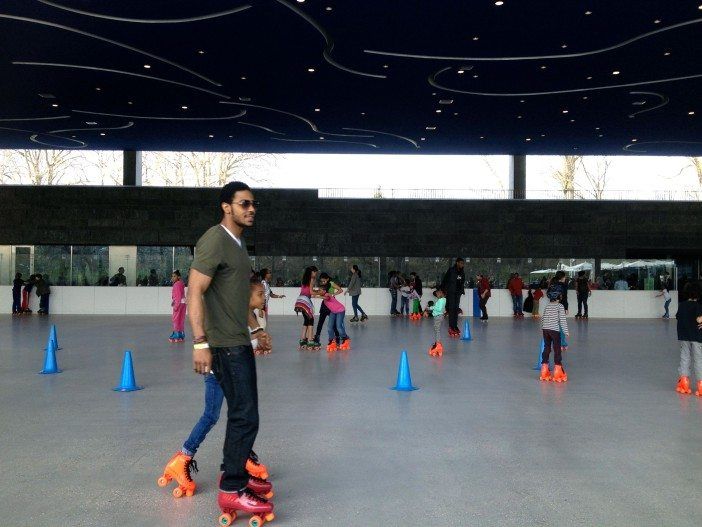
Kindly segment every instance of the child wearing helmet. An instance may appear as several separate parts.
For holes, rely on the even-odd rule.
[[[561,288],[557,287],[550,287],[547,292],[547,297],[549,301],[544,311],[542,321],[542,329],[544,344],[540,377],[541,381],[567,382],[568,378],[562,366],[561,341],[561,332],[567,337],[569,334],[566,317],[565,309],[561,302],[562,298]],[[552,377],[549,367],[549,358],[552,346],[554,353],[554,372]]]

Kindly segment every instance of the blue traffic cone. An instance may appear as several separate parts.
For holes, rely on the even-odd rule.
[[[59,345],[58,341],[57,334],[56,326],[52,324],[49,337],[55,344],[56,350],[60,350],[62,349]]]
[[[130,350],[126,350],[124,357],[120,385],[112,390],[117,391],[126,392],[140,390],[144,388],[136,385],[131,352]]]
[[[43,370],[38,373],[43,374],[54,374],[61,373],[62,370],[58,368],[56,356],[56,347],[53,341],[49,340],[45,354],[45,358]]]
[[[464,321],[464,325],[463,334],[461,338],[461,340],[466,341],[472,341],[472,337],[470,327],[469,320],[466,318]]]
[[[398,372],[396,386],[390,389],[401,391],[409,391],[418,390],[419,388],[413,386],[411,378],[409,363],[406,350],[403,350],[401,356]]]

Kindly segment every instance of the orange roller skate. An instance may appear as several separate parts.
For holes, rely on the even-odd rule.
[[[334,352],[338,350],[338,348],[337,344],[335,340],[330,340],[327,346],[326,350],[329,352]]]
[[[542,364],[541,366],[541,370],[539,380],[542,381],[551,381],[552,379],[551,373],[548,364]]]
[[[249,520],[249,527],[260,527],[266,522],[272,521],[275,517],[273,511],[274,507],[272,503],[247,488],[242,491],[234,492],[224,492],[220,490],[218,496],[218,504],[222,512],[218,520],[218,526],[227,527],[236,519],[239,512],[253,514]]]
[[[258,457],[254,451],[251,451],[249,457],[246,462],[246,469],[248,473],[252,476],[266,480],[269,478],[269,474],[265,465],[261,463]]]
[[[443,347],[441,343],[442,342],[435,342],[431,347],[428,352],[430,356],[437,356],[441,357],[443,354]]]
[[[196,489],[196,485],[191,476],[191,471],[197,472],[197,464],[192,458],[179,451],[169,460],[164,469],[162,476],[157,480],[157,484],[161,487],[167,486],[169,482],[175,479],[178,484],[172,491],[174,497],[179,498],[185,495],[189,497],[193,495]]]
[[[699,397],[702,397],[702,380],[698,380],[697,383],[697,390],[695,391],[695,395]]]
[[[337,348],[340,350],[350,350],[351,348],[351,339],[347,337],[343,339],[339,347]]]
[[[676,388],[676,392],[683,394],[692,394],[690,386],[689,377],[685,376],[681,376],[678,381]]]
[[[566,373],[563,369],[561,365],[555,365],[554,370],[552,381],[559,383],[564,383],[568,381],[568,378]]]

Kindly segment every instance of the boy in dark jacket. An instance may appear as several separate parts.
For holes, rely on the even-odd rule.
[[[40,300],[40,305],[39,309],[37,313],[41,315],[49,315],[49,302],[50,288],[48,283],[41,274],[36,274],[36,293]]]
[[[19,315],[22,313],[21,302],[21,294],[24,283],[22,279],[22,273],[17,273],[13,282],[12,295],[13,299],[12,312],[13,315]]]
[[[698,301],[700,297],[700,286],[696,283],[688,283],[685,287],[686,300],[680,303],[676,316],[678,340],[680,341],[680,354],[679,379],[676,388],[677,393],[690,394],[691,390],[689,377],[691,356],[692,354],[697,382],[697,388],[695,395],[702,397],[702,332],[699,327],[702,322],[702,306]]]
[[[460,331],[458,327],[458,312],[461,296],[465,291],[464,259],[460,257],[456,259],[455,265],[449,268],[443,277],[440,289],[445,292],[446,300],[446,308],[449,318],[449,327],[448,332],[450,337],[456,337],[460,336]]]

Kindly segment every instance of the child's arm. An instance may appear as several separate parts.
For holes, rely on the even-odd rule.
[[[569,332],[567,322],[566,313],[565,315],[565,310],[562,305],[561,303],[559,306],[559,319],[560,327],[567,337],[569,336]]]

